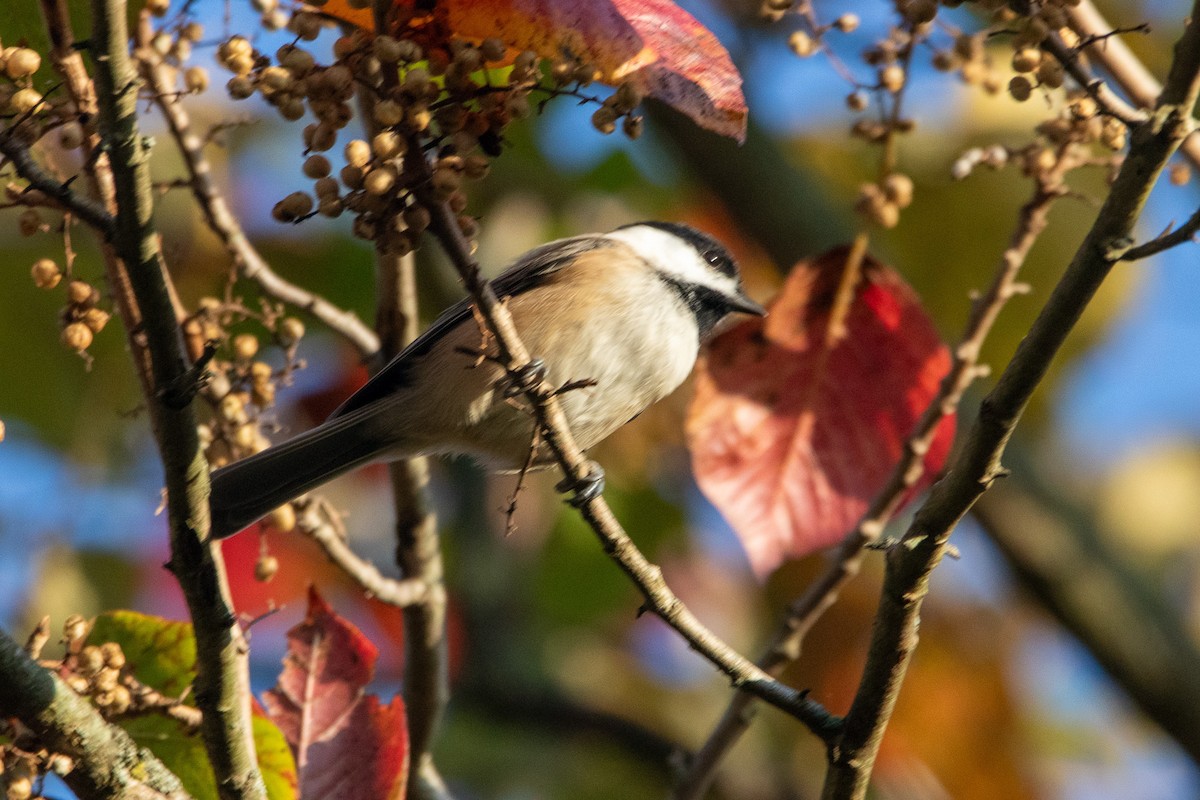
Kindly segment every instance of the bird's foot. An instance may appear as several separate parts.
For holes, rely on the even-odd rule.
[[[587,467],[588,471],[582,478],[566,477],[555,486],[556,490],[563,493],[571,492],[575,493],[565,501],[578,509],[601,495],[605,487],[605,473],[602,467],[594,460],[587,460]]]
[[[503,397],[510,398],[534,391],[545,381],[547,374],[546,366],[540,358],[533,358],[524,365],[518,368],[508,370],[503,393]]]

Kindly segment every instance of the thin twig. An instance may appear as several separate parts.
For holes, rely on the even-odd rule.
[[[645,599],[644,609],[657,615],[683,636],[689,645],[727,675],[735,686],[741,687],[799,719],[825,741],[833,740],[841,722],[805,694],[778,682],[707,629],[667,586],[660,568],[650,563],[627,535],[602,496],[577,503],[582,515],[599,539],[604,550],[633,581]],[[432,193],[429,182],[430,168],[419,142],[413,137],[408,146],[405,167],[418,179],[414,191],[419,201],[430,211],[432,220],[430,229],[448,255],[495,338],[499,358],[511,375],[527,370],[532,360],[518,335],[510,314],[484,279],[452,211]],[[556,388],[543,383],[524,392],[546,443],[568,482],[581,486],[590,475],[590,464],[571,436],[563,410],[554,394]]]
[[[1171,69],[1149,123],[1134,127],[1129,152],[1089,233],[991,393],[983,401],[976,420],[943,477],[933,487],[898,546],[888,553],[881,600],[861,681],[836,743],[822,794],[824,800],[865,797],[876,756],[917,641],[920,613],[932,572],[944,555],[950,532],[989,486],[1005,473],[1000,459],[1019,419],[1062,344],[1115,263],[1109,254],[1115,245],[1129,238],[1152,188],[1171,156],[1194,129],[1192,111],[1200,94],[1200,0],[1196,1],[1177,47]]]
[[[122,681],[130,690],[132,701],[129,710],[120,716],[131,716],[149,714],[161,714],[175,720],[184,726],[190,734],[198,732],[203,722],[203,712],[193,706],[186,705],[182,697],[170,697],[131,676],[124,676]]]
[[[338,307],[327,299],[287,280],[276,273],[249,240],[213,178],[212,166],[204,153],[205,141],[192,132],[190,118],[177,93],[172,91],[173,71],[152,47],[140,47],[138,57],[142,75],[153,90],[153,101],[161,111],[188,171],[190,187],[210,229],[215,233],[236,262],[242,276],[258,285],[268,296],[308,312],[352,344],[365,359],[379,352],[379,340],[375,333],[352,312]]]
[[[1122,252],[1118,251],[1111,254],[1123,261],[1136,261],[1150,256],[1184,243],[1193,242],[1197,233],[1200,229],[1200,208],[1184,224],[1173,230],[1168,230],[1152,240],[1130,248]]]
[[[398,580],[383,575],[373,563],[357,555],[351,548],[331,518],[329,506],[322,501],[309,500],[304,502],[297,502],[297,530],[320,546],[328,558],[359,585],[373,599],[400,608],[405,608],[423,602],[428,594],[428,585],[422,580],[413,578]]]
[[[171,409],[157,389],[172,386],[188,371],[179,324],[152,217],[153,195],[149,165],[149,142],[141,136],[137,116],[138,77],[130,56],[125,3],[121,0],[92,0],[93,33],[91,38],[99,112],[99,130],[109,157],[115,190],[116,212],[112,244],[126,269],[140,312],[151,365],[152,388],[146,398],[164,469],[171,556],[168,566],[179,581],[189,608],[197,645],[196,701],[203,714],[202,735],[222,800],[260,800],[266,796],[254,749],[250,719],[250,692],[246,646],[233,611],[218,542],[208,540],[208,467],[199,441],[196,418],[191,405]],[[147,12],[142,11],[142,27],[149,25]]]
[[[1067,46],[1059,33],[1053,32],[1047,38],[1043,45],[1059,62],[1067,73],[1094,99],[1102,112],[1118,119],[1127,125],[1133,125],[1144,121],[1146,117],[1145,111],[1129,104],[1109,88],[1106,82],[1093,76],[1080,61],[1076,50]]]

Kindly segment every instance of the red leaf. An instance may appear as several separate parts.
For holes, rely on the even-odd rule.
[[[415,0],[395,0],[393,18],[409,21],[392,33],[413,37],[427,46],[445,46],[450,34],[478,41],[494,36],[515,50],[531,50],[546,58],[560,58],[565,54],[599,68],[603,82],[613,85],[629,81],[645,94],[676,108],[704,128],[744,141],[747,109],[741,87],[741,77],[723,46],[710,31],[670,0],[438,0],[431,15],[415,13]],[[330,0],[321,11],[370,29],[370,13],[352,9],[346,0]]]
[[[766,575],[787,558],[802,556],[838,542],[857,522],[901,455],[903,444],[949,368],[950,356],[914,293],[893,270],[866,256],[845,321],[844,336],[830,349],[825,343],[848,251],[842,248],[796,266],[766,318],[747,321],[716,338],[701,366],[688,422],[688,437],[698,484],[738,532],[756,574]],[[953,437],[954,419],[945,418],[926,457],[926,479],[942,467]]]
[[[377,697],[365,694],[365,688],[372,678],[378,650],[350,623],[337,616],[315,589],[310,589],[307,619],[288,632],[289,648],[276,687],[264,693],[264,703],[272,720],[281,728],[296,757],[302,796],[332,800],[404,798],[408,766],[408,745],[403,703],[399,695],[387,706],[381,705]]]

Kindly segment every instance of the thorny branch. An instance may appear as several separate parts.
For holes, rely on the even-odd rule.
[[[1172,155],[1195,128],[1192,111],[1200,94],[1200,5],[1193,6],[1185,31],[1176,45],[1172,67],[1149,121],[1133,128],[1130,149],[1093,226],[992,392],[982,401],[980,413],[942,479],[934,485],[899,545],[888,553],[883,590],[862,679],[839,736],[833,744],[831,761],[822,796],[827,800],[864,797],[878,750],[917,640],[920,610],[933,570],[945,553],[951,531],[993,481],[1005,473],[1000,458],[1031,396],[1077,320],[1116,262],[1111,255],[1114,246],[1128,239],[1154,183]]]
[[[660,568],[650,563],[627,535],[602,496],[578,502],[579,511],[600,540],[604,550],[633,581],[645,599],[644,610],[654,613],[683,636],[690,646],[724,672],[734,684],[791,714],[828,742],[837,734],[841,722],[805,694],[780,683],[710,632],[666,585]],[[454,264],[497,344],[499,360],[517,382],[533,361],[519,337],[509,313],[483,276],[449,208],[429,188],[430,168],[415,137],[409,143],[405,166],[417,179],[414,190],[418,200],[429,210],[432,219],[430,229]],[[555,396],[556,388],[543,383],[524,391],[547,444],[570,485],[585,485],[590,473],[590,463],[572,439],[564,414]]]
[[[1060,148],[1054,168],[1036,176],[1036,188],[1018,213],[1018,226],[996,269],[991,285],[973,304],[965,329],[953,353],[951,368],[906,441],[901,458],[855,528],[845,537],[825,571],[793,603],[757,665],[770,674],[778,675],[786,665],[799,658],[805,636],[819,618],[835,603],[843,587],[857,575],[868,547],[879,540],[883,530],[925,472],[925,457],[943,420],[956,411],[967,388],[987,371],[977,363],[983,344],[1005,303],[1024,289],[1017,281],[1018,273],[1046,223],[1051,205],[1066,193],[1062,177],[1076,164],[1068,148]],[[678,800],[700,797],[711,783],[721,760],[748,728],[755,712],[756,699],[742,691],[735,695],[676,787],[672,796]]]

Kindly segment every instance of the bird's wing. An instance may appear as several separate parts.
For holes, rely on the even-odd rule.
[[[387,397],[406,385],[413,365],[452,329],[471,318],[471,298],[465,298],[448,308],[419,336],[331,414],[330,418],[339,417]],[[531,250],[491,282],[494,291],[500,299],[525,292],[542,283],[569,264],[579,255],[585,252],[614,244],[612,240],[592,234],[552,242]]]

